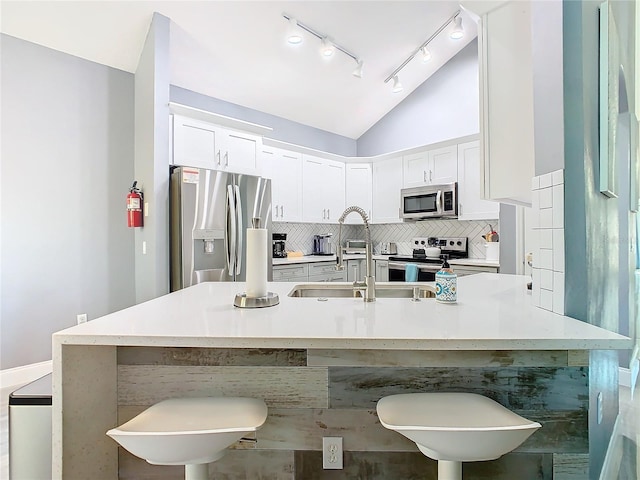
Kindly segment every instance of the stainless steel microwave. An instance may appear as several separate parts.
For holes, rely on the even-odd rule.
[[[403,189],[401,191],[401,211],[403,220],[417,220],[431,218],[439,218],[444,217],[453,218],[457,217],[458,208],[457,193],[457,183],[449,183],[451,184],[433,185]]]

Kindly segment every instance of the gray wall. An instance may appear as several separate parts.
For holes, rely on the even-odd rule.
[[[479,133],[478,42],[474,40],[415,90],[405,99],[359,138],[357,148],[359,157],[387,153],[403,149],[435,143],[442,141]]]
[[[177,103],[261,125],[273,128],[272,132],[267,136],[276,140],[304,146],[323,151],[345,156],[356,156],[357,152],[355,140],[298,123],[279,117],[197,93],[172,85],[170,89],[170,101]]]
[[[133,75],[74,57],[2,34],[1,79],[1,205],[2,233],[0,250],[1,274],[0,368],[5,369],[51,359],[51,333],[76,324],[76,313],[87,313],[90,319],[134,304],[133,231],[126,227],[125,197],[133,177]]]

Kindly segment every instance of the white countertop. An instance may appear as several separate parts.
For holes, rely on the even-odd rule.
[[[318,348],[472,350],[622,349],[631,348],[633,340],[612,332],[532,306],[530,292],[525,288],[530,277],[496,274],[480,274],[458,278],[458,304],[439,304],[432,298],[413,303],[410,299],[378,298],[376,302],[366,303],[361,299],[347,298],[331,298],[323,302],[313,298],[292,298],[287,296],[296,283],[270,283],[268,289],[280,296],[280,305],[259,309],[241,309],[233,306],[234,295],[244,290],[244,284],[213,282],[202,283],[56,333],[53,343],[91,345],[116,345],[262,348]]]
[[[319,255],[307,255],[300,257],[273,258],[273,266],[321,262],[330,261],[336,263],[336,255],[329,255],[325,256]],[[500,265],[498,261],[489,261],[485,259],[471,258],[467,258],[463,259],[452,259],[448,261],[452,265],[459,265],[476,266],[480,267],[485,266],[499,268]],[[359,259],[364,259],[366,255],[360,254],[351,254],[342,256],[344,260]],[[372,256],[374,260],[389,260],[389,255],[381,255],[377,254]]]

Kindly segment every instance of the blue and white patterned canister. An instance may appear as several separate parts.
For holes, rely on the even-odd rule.
[[[436,301],[442,303],[453,303],[457,302],[457,275],[450,269],[446,269],[443,266],[443,269],[437,272],[435,276],[436,284]]]

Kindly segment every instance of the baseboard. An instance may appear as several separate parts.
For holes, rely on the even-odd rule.
[[[41,362],[4,370],[0,370],[0,388],[7,388],[13,386],[19,387],[18,386],[26,384],[52,372],[52,360]]]

